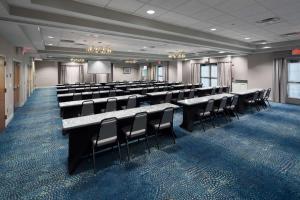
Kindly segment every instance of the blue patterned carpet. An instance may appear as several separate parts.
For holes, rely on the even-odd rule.
[[[209,128],[206,132],[202,132],[199,125],[194,132],[190,133],[184,131],[177,126],[181,123],[181,114],[176,113],[175,119],[177,142],[174,146],[168,137],[162,137],[162,148],[157,150],[152,143],[151,153],[149,154],[145,151],[143,142],[131,145],[132,158],[131,162],[124,161],[120,165],[115,151],[99,155],[97,159],[97,173],[94,177],[91,162],[85,160],[76,174],[72,176],[68,175],[67,170],[68,138],[61,134],[61,122],[54,89],[41,89],[35,91],[23,108],[18,109],[12,122],[0,137],[0,199],[106,199],[110,200],[125,199],[245,199],[284,199],[288,200],[300,198],[300,106],[273,104],[271,109],[244,115],[239,121],[235,119],[229,123],[220,122],[217,128]],[[127,149],[122,148],[123,158]]]

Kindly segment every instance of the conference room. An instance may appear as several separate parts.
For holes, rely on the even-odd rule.
[[[0,199],[203,199],[300,199],[300,13],[300,1],[295,0],[0,0],[0,7],[0,177]]]

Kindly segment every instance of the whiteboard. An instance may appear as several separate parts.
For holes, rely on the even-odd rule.
[[[88,61],[88,69],[87,73],[92,74],[110,74],[111,72],[111,62],[107,61]]]

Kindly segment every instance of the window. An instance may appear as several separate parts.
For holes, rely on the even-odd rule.
[[[165,67],[161,66],[157,66],[157,80],[160,81],[164,81],[165,79]]]
[[[217,86],[218,82],[218,69],[217,64],[202,64],[204,65],[200,65],[200,73],[201,81],[203,85],[203,87],[208,87],[213,86],[211,87]]]
[[[288,91],[288,96],[289,98],[293,98],[300,99],[300,63],[299,61],[297,62],[293,62],[288,64],[288,85],[287,83]]]
[[[148,74],[148,67],[147,66],[143,66],[142,71],[142,80],[147,80]]]

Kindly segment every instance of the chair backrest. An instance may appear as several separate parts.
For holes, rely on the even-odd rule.
[[[184,91],[179,91],[179,93],[177,99],[178,100],[183,100],[184,98]]]
[[[214,99],[209,99],[211,100],[208,100],[205,110],[205,112],[209,112],[213,111],[214,105]]]
[[[186,83],[184,86],[184,89],[188,89],[188,85]]]
[[[211,95],[215,95],[216,93],[216,89],[217,88],[213,87],[211,93]]]
[[[230,91],[230,87],[226,87],[225,90],[226,93],[229,93]]]
[[[117,107],[117,99],[115,98],[108,98],[107,100],[105,112],[107,112],[116,111]]]
[[[114,90],[110,90],[109,93],[110,94],[107,96],[112,97],[116,96],[116,91]]]
[[[231,103],[231,106],[237,106],[239,97],[238,95],[234,95]]]
[[[259,91],[256,91],[253,96],[253,99],[252,100],[256,101],[258,99]]]
[[[100,92],[93,92],[92,94],[92,98],[95,99],[96,98],[100,98],[101,97]]]
[[[223,93],[223,87],[219,87],[218,92],[219,94]]]
[[[195,90],[193,89],[191,89],[189,93],[189,98],[194,98],[195,96]]]
[[[135,131],[144,130],[145,134],[146,133],[147,127],[147,119],[148,115],[147,112],[143,112],[135,114],[135,115],[131,128],[131,130],[130,134]]]
[[[226,106],[227,102],[227,97],[225,96],[223,97],[222,98],[219,106],[219,110],[224,108]]]
[[[136,107],[137,103],[137,96],[135,95],[131,96],[128,97],[127,105],[127,109],[134,108]]]
[[[142,95],[146,95],[147,91],[147,88],[143,88],[141,93]]]
[[[158,87],[154,87],[154,92],[158,92],[159,90],[159,88]]]
[[[85,89],[83,90],[87,91],[91,91],[91,87],[85,87]]]
[[[97,135],[96,140],[97,140],[96,145],[98,141],[113,137],[117,137],[117,118],[108,118],[103,120],[100,123],[100,128]]]
[[[166,108],[163,111],[160,122],[160,126],[162,124],[169,123],[173,124],[173,118],[174,112],[174,108],[170,107]]]
[[[69,88],[68,91],[70,93],[76,93],[76,89],[74,88]]]
[[[82,100],[82,94],[81,93],[77,94],[78,93],[73,93],[73,101]]]
[[[269,99],[271,91],[271,88],[268,88],[266,93],[264,99]]]
[[[261,90],[260,92],[259,90],[259,97],[257,97],[261,100],[263,100],[265,95],[265,90]]]
[[[92,100],[86,100],[82,102],[81,116],[85,116],[94,114],[94,101]]]
[[[201,83],[199,83],[199,88],[202,88],[203,84]]]
[[[193,84],[192,83],[191,89],[195,89],[195,85]]]
[[[172,99],[172,92],[167,92],[165,98],[165,103],[170,103]]]

